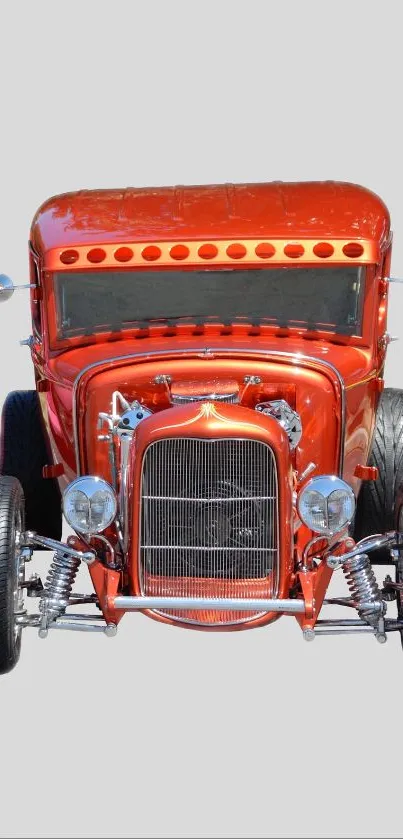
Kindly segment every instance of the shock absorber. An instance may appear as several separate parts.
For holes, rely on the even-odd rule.
[[[381,593],[369,558],[367,554],[363,553],[351,558],[344,562],[342,566],[352,598],[355,602],[360,618],[366,621],[375,627],[379,625],[379,620],[383,614],[383,602]]]
[[[41,614],[41,620],[39,632],[40,637],[46,637],[49,624],[64,612],[69,603],[69,599],[77,572],[80,564],[80,559],[62,551],[56,551],[45,582],[39,605],[39,609]]]

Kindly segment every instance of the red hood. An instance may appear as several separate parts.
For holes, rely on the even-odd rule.
[[[369,350],[365,348],[347,347],[299,339],[263,341],[256,337],[252,352],[249,339],[215,338],[211,353],[203,346],[200,338],[176,338],[174,346],[169,347],[167,339],[140,342],[124,341],[68,351],[50,361],[50,377],[54,382],[48,397],[49,420],[59,459],[66,464],[66,474],[71,478],[75,472],[72,390],[74,382],[80,381],[75,393],[78,401],[77,429],[80,433],[82,462],[81,471],[108,472],[106,445],[97,443],[96,421],[99,411],[109,411],[112,390],[120,389],[139,397],[153,410],[165,409],[169,403],[164,404],[164,390],[154,384],[155,375],[168,373],[178,380],[236,379],[241,384],[246,375],[260,375],[264,385],[257,397],[265,400],[268,387],[270,398],[275,398],[277,388],[289,385],[295,388],[296,408],[302,416],[303,436],[297,455],[297,468],[302,471],[311,460],[317,463],[319,472],[338,472],[339,444],[342,427],[342,397],[345,396],[345,477],[354,484],[353,473],[357,464],[366,462],[373,425],[376,402],[372,381],[376,375]]]

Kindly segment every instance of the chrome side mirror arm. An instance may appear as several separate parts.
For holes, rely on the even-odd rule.
[[[38,288],[36,284],[23,284],[16,287],[11,279],[11,278],[4,274],[0,274],[0,302],[4,302],[8,300],[13,295],[14,291],[24,289]]]

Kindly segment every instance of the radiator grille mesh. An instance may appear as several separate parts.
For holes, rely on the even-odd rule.
[[[271,597],[276,595],[278,571],[278,509],[276,464],[271,448],[258,441],[239,439],[204,440],[189,438],[172,438],[153,443],[146,451],[143,464],[141,495],[141,535],[140,562],[143,594],[153,595],[201,597]],[[176,613],[177,617],[199,623],[230,623],[253,619],[256,614],[219,612],[204,613]]]

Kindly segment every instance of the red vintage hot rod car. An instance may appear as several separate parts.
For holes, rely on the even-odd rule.
[[[18,661],[23,627],[37,627],[41,638],[52,628],[94,630],[113,636],[125,611],[139,610],[158,621],[206,630],[248,629],[270,623],[282,615],[295,615],[306,639],[335,632],[368,632],[384,643],[390,630],[403,631],[403,514],[403,392],[384,388],[383,372],[389,336],[386,325],[391,243],[389,214],[381,199],[362,187],[341,183],[273,183],[93,191],[65,194],[46,201],[33,220],[29,247],[32,335],[28,340],[35,371],[36,390],[10,393],[3,405],[0,476],[0,669],[4,674]],[[51,550],[47,575],[26,577],[25,568],[35,549]],[[72,589],[79,563],[87,563],[94,594],[80,595]],[[333,573],[340,567],[349,587],[342,598],[325,597]],[[396,571],[379,584],[372,564],[390,564]],[[6,300],[15,290],[10,278],[0,276],[0,300]],[[351,607],[338,618],[323,617],[323,607]],[[39,600],[35,614],[24,608],[24,593]],[[62,513],[74,533],[62,542]],[[397,602],[397,617],[385,617],[388,601]],[[94,603],[94,615],[77,613],[83,604]]]

